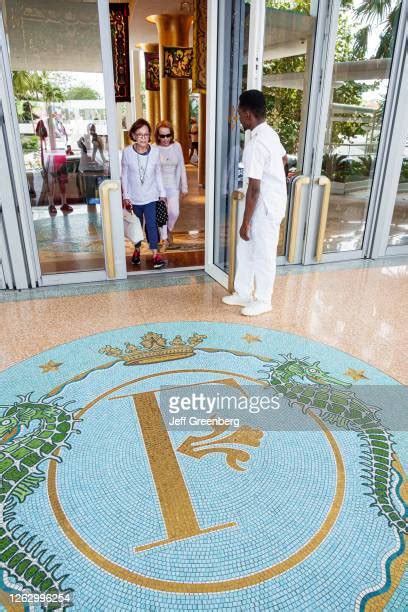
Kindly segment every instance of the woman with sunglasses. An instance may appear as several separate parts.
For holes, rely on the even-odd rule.
[[[183,198],[188,192],[187,178],[182,149],[180,144],[174,140],[174,131],[172,125],[169,121],[160,121],[157,125],[155,131],[155,139],[160,158],[163,181],[167,199],[168,217],[167,226],[162,226],[161,231],[161,237],[164,241],[167,249],[178,248],[174,245],[172,232],[179,216],[180,202],[180,191]]]
[[[165,201],[166,193],[163,185],[159,152],[156,147],[151,147],[149,143],[151,134],[150,124],[144,119],[140,118],[130,127],[129,136],[134,143],[124,149],[122,157],[122,171],[121,175],[123,206],[129,210],[133,210],[143,226],[144,219],[146,232],[153,255],[153,268],[158,269],[163,267],[165,263],[158,253],[158,233],[156,221],[156,203],[159,199]],[[140,243],[136,243],[132,259],[132,264],[140,264]]]

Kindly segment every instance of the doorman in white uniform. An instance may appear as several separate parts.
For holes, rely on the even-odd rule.
[[[243,127],[250,130],[250,136],[245,146],[243,154],[245,206],[237,247],[237,263],[234,287],[235,293],[222,298],[225,304],[243,306],[241,313],[247,316],[255,316],[271,311],[271,301],[276,271],[276,256],[280,224],[285,214],[287,198],[286,179],[284,165],[287,161],[286,153],[277,134],[265,121],[265,97],[259,90],[249,90],[242,93],[239,100],[238,114]]]

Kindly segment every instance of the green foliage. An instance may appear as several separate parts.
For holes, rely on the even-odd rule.
[[[35,136],[22,135],[21,137],[21,141],[22,147],[24,153],[28,153],[35,152],[39,150],[39,139]]]
[[[60,87],[56,85],[51,81],[47,72],[31,71],[13,71],[12,77],[13,83],[14,93],[17,100],[21,100],[30,101],[28,100],[42,101],[48,103],[56,101],[60,102],[65,100],[64,94]]]
[[[352,159],[346,155],[328,154],[327,153],[323,156],[322,167],[322,172],[333,181],[344,183],[362,180],[366,180],[370,177],[373,164],[373,159],[371,155],[361,156],[357,159]]]
[[[268,87],[264,87],[263,90],[266,100],[266,116],[267,120],[277,131],[285,148],[289,153],[293,153],[297,152],[301,118],[302,100],[303,91],[289,88]],[[264,75],[273,74],[281,74],[297,72],[304,73],[305,65],[305,56],[294,56],[286,58],[264,62]]]
[[[263,91],[265,95],[266,103],[266,118],[268,123],[273,126],[279,135],[283,145],[289,154],[294,154],[298,152],[301,117],[302,91],[286,88],[264,88]]]
[[[381,34],[378,46],[374,56],[376,58],[390,58],[392,54],[393,41],[401,4],[401,0],[363,0],[354,11],[355,16],[360,27],[359,31],[356,36],[355,45],[355,50],[359,52],[365,58],[367,54],[367,48],[368,36],[374,27],[382,25],[384,28]]]
[[[71,87],[64,92],[67,99],[72,100],[93,100],[100,99],[99,93],[95,90],[85,85],[80,85]]]
[[[34,115],[32,106],[29,101],[25,101],[17,100],[16,106],[17,108],[17,113],[19,122],[24,123],[28,123],[32,121],[36,116]]]
[[[267,120],[277,131],[288,153],[296,155],[298,151],[302,106],[304,91],[295,89],[274,87],[263,87],[266,100]],[[353,21],[356,17],[353,13],[353,0],[343,0],[339,16],[335,50],[335,62],[342,62],[363,60],[365,56],[365,45],[369,30],[359,29]],[[365,136],[367,127],[360,121],[368,115],[357,112],[347,121],[333,122],[330,137],[331,145],[337,145],[349,142],[357,136]],[[360,105],[363,98],[363,93],[378,88],[378,83],[361,83],[354,81],[347,81],[333,91],[333,102],[351,105]],[[305,55],[299,55],[275,60],[264,61],[264,75],[305,72]],[[298,13],[309,14],[311,3],[307,0],[267,0],[267,7],[274,9],[295,11]]]
[[[365,136],[367,129],[361,121],[368,116],[362,112],[355,111],[348,121],[333,121],[330,142],[334,145],[350,142],[355,136],[360,135]],[[377,88],[377,82],[370,85],[354,81],[346,81],[344,84],[334,90],[333,98],[333,102],[338,103],[352,105],[360,105],[362,98],[362,93]],[[381,120],[382,113],[379,119]]]
[[[198,122],[199,116],[198,118],[199,113],[198,102],[196,97],[190,95],[189,100],[189,114],[190,120],[194,117]]]
[[[408,159],[406,158],[404,159],[403,159],[400,177],[400,183],[404,183],[408,182]]]
[[[310,0],[266,0],[265,4],[267,8],[277,9],[281,10],[294,11],[298,13],[310,14]]]

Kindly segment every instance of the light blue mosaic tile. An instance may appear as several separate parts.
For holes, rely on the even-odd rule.
[[[74,589],[74,610],[230,610],[353,610],[360,607],[363,592],[387,587],[381,572],[401,543],[396,531],[372,504],[373,499],[363,485],[361,466],[362,445],[357,431],[331,430],[335,445],[311,416],[283,401],[272,429],[264,431],[260,445],[249,448],[241,442],[235,448],[251,450],[243,473],[230,468],[225,451],[208,453],[199,459],[176,451],[189,435],[202,436],[211,431],[168,431],[200,529],[235,521],[237,525],[138,552],[133,548],[166,538],[166,526],[132,397],[120,397],[156,389],[161,385],[193,385],[218,377],[233,376],[243,385],[246,377],[260,379],[263,362],[257,356],[232,354],[242,352],[282,360],[282,354],[319,361],[324,370],[342,381],[348,368],[363,369],[367,377],[359,386],[393,386],[397,383],[376,369],[344,353],[297,336],[243,325],[227,325],[199,322],[148,324],[99,334],[47,351],[1,373],[2,404],[11,406],[18,396],[32,392],[35,400],[60,386],[61,402],[73,401],[65,410],[73,412],[93,402],[76,427],[81,434],[69,437],[70,448],[62,448],[56,481],[59,502],[70,525],[87,547],[82,549],[60,529],[45,481],[15,507],[16,519],[32,534],[37,534],[62,565],[59,572],[69,574],[64,586]],[[251,586],[212,593],[175,593],[138,586],[136,574],[173,583],[215,583],[240,578],[247,578],[297,554],[317,534],[332,507],[339,475],[333,449],[337,447],[347,476],[340,511],[328,534],[313,551],[285,571]],[[142,336],[152,330],[171,340],[179,333],[184,340],[196,332],[207,336],[190,358],[128,367],[97,351],[106,345],[123,348],[125,342],[138,344]],[[404,577],[386,609],[395,610],[407,604],[408,587]],[[63,363],[59,371],[40,375],[39,366],[51,359]],[[396,450],[406,462],[406,433],[396,438]],[[113,565],[133,573],[134,582],[120,578],[110,569]],[[261,338],[255,349],[242,338],[249,332]],[[36,434],[32,424],[26,433],[34,438]],[[101,568],[100,558],[112,564]],[[16,439],[25,432],[23,426]],[[209,353],[205,348],[219,349]]]

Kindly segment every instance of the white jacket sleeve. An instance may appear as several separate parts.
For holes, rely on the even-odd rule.
[[[188,193],[188,188],[187,175],[184,160],[182,149],[180,143],[177,143],[178,166],[179,170],[180,182],[180,188],[182,193]]]
[[[128,172],[129,172],[128,158],[126,149],[122,153],[121,172],[122,195],[123,199],[130,199],[129,188]]]
[[[156,150],[156,164],[155,171],[157,186],[159,193],[159,197],[161,198],[165,198],[166,196],[166,191],[164,187],[162,178],[161,165],[160,157],[157,147]]]

